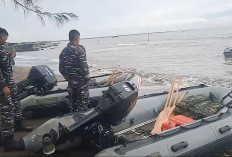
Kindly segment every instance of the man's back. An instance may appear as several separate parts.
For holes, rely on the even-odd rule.
[[[89,70],[88,65],[86,59],[86,52],[84,46],[80,45],[79,46],[80,38],[80,33],[76,30],[71,30],[69,33],[69,39],[70,43],[63,49],[59,57],[60,61],[59,62],[59,68],[60,72],[68,82],[68,84],[67,91],[69,96],[67,97],[68,99],[67,103],[69,107],[71,112],[79,110],[85,110],[88,108],[89,102],[89,92],[88,88],[89,78]]]
[[[79,79],[88,78],[89,72],[88,64],[87,63],[86,59],[86,55],[85,51],[84,46],[80,45],[76,46],[69,43],[62,51],[59,57],[60,61],[59,63],[59,67],[60,73],[68,79],[72,79],[71,80],[75,79]]]

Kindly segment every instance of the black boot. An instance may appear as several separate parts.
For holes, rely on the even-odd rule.
[[[2,138],[0,138],[0,147],[4,146],[4,142]]]
[[[32,127],[28,126],[21,121],[23,120],[19,120],[15,121],[15,131],[32,131]]]
[[[20,146],[19,142],[18,142],[13,139],[13,135],[9,136],[8,136],[3,140],[4,144],[4,151],[8,152],[11,151],[19,151],[24,149],[22,148],[24,147]]]

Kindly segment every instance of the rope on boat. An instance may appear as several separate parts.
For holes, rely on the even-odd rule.
[[[134,132],[132,131],[135,130],[135,129],[150,123],[154,122],[156,119],[157,118],[153,119],[152,119],[139,124],[127,129],[123,130],[119,132],[115,133],[115,135],[120,135],[130,131]]]

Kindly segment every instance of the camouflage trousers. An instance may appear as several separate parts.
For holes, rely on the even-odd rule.
[[[13,101],[14,105],[14,111],[13,109],[14,117],[15,121],[18,121],[23,119],[22,114],[20,107],[20,99],[17,87],[14,81],[13,82],[13,78],[11,78],[9,82],[8,88],[9,87],[11,91],[11,97]]]
[[[73,86],[72,83],[69,83],[67,89],[68,95],[69,93],[68,100],[68,104],[71,112],[79,110],[78,111],[89,109],[88,108],[88,106],[90,102],[89,101],[89,93],[88,84],[83,85],[78,87]]]
[[[1,93],[0,98],[0,133],[2,138],[6,138],[4,137],[13,135],[14,131],[15,120],[16,121],[18,121],[22,119],[23,118],[22,115],[20,108],[19,93],[18,95],[17,87],[13,80],[14,79],[10,79],[8,86],[11,91],[11,95],[6,97],[3,93]]]
[[[14,104],[12,98],[9,96],[6,97],[1,95],[3,95],[3,93],[1,93],[0,100],[0,118],[0,129],[1,139],[3,139],[8,136],[12,136],[14,132],[14,114],[13,112],[14,108]]]

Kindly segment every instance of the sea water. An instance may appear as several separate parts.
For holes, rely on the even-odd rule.
[[[142,77],[142,88],[151,90],[154,92],[161,88],[168,88],[172,80],[177,77],[181,77],[183,81],[183,86],[189,86],[202,84],[231,87],[232,83],[232,65],[225,63],[223,53],[224,49],[232,45],[232,27],[225,27],[221,28],[199,29],[167,32],[155,32],[149,34],[149,43],[148,40],[148,34],[139,34],[119,36],[87,39],[81,39],[80,44],[84,45],[86,49],[88,62],[90,69],[90,73],[93,75],[104,73],[109,73],[118,66],[124,71],[134,72],[138,74]],[[45,64],[49,66],[55,73],[59,74],[58,66],[59,62],[59,55],[63,48],[67,45],[68,41],[60,41],[60,44],[56,47],[51,49],[49,48],[43,50],[31,52],[18,52],[15,60],[17,66],[29,66]]]

